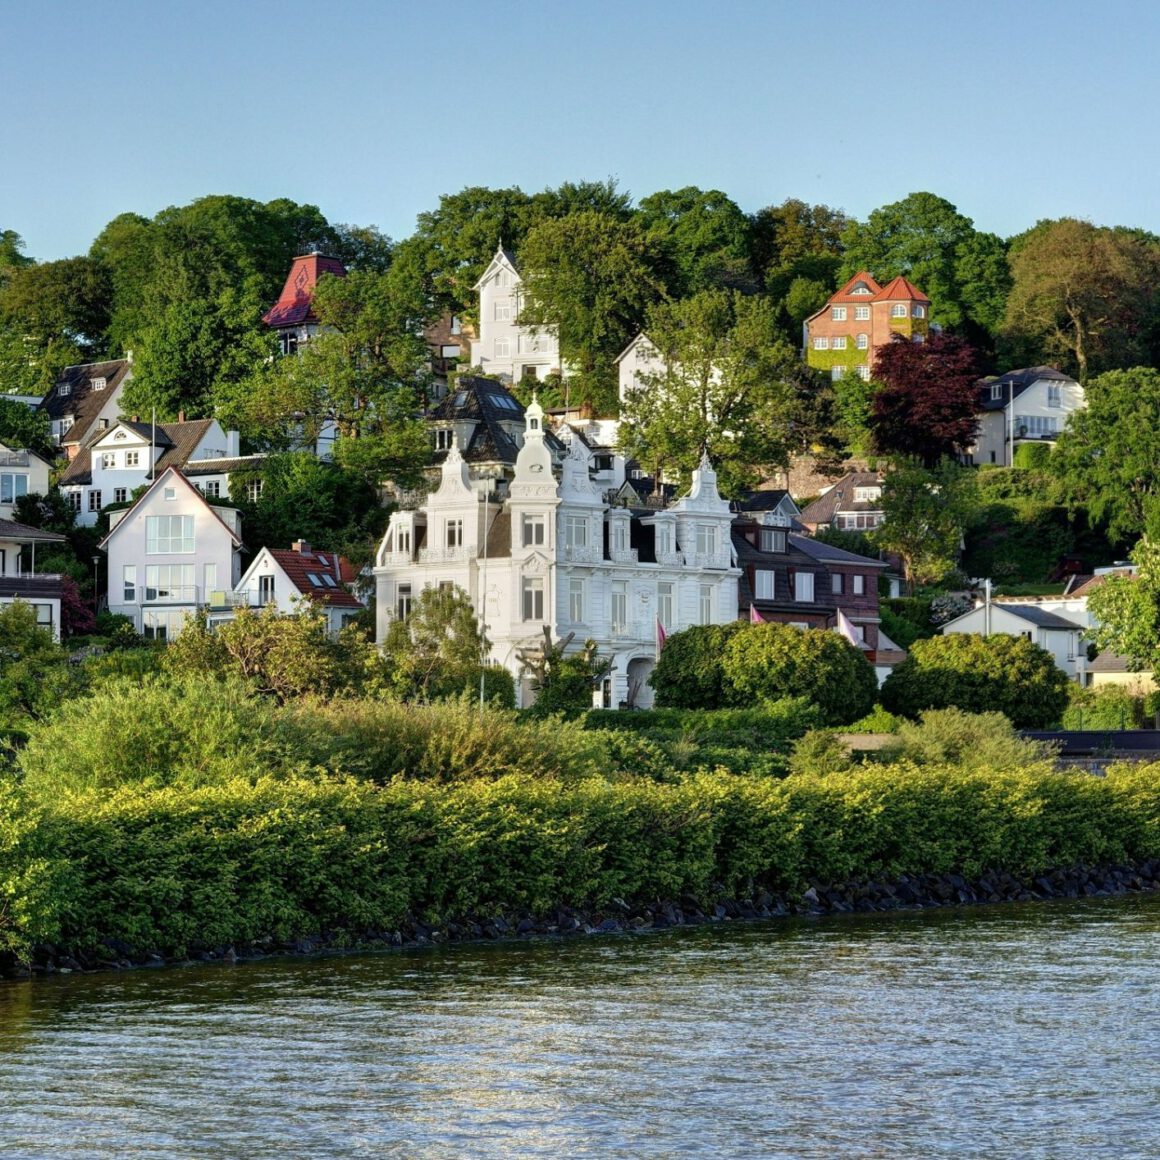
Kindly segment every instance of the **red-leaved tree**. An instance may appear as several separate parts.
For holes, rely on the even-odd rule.
[[[880,384],[873,398],[870,428],[876,453],[920,459],[929,468],[946,457],[960,454],[974,443],[977,430],[976,415],[979,401],[977,352],[964,339],[946,335],[933,335],[924,343],[913,343],[899,337],[879,350],[874,365],[874,379]]]

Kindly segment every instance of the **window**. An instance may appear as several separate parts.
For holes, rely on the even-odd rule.
[[[894,318],[905,318],[907,315],[907,308],[905,303],[895,303],[891,309],[891,316]]]
[[[116,467],[116,455],[112,452],[107,452],[100,455],[100,467],[104,470],[112,469]]]
[[[623,633],[627,626],[628,620],[628,602],[627,581],[614,581],[611,586],[611,626],[614,633]]]
[[[298,347],[298,338],[296,332],[285,332],[279,337],[281,353],[285,356],[296,354]]]
[[[82,508],[82,497],[80,491],[74,491],[69,493],[69,506],[71,511],[76,512],[80,512]]]
[[[843,576],[837,573],[831,574],[831,590],[833,595],[841,595],[843,592]]]
[[[399,526],[396,531],[396,551],[409,554],[412,549],[412,534],[410,526]]]
[[[71,395],[72,387],[70,383],[62,383],[58,385],[57,391],[58,397],[67,397]]]
[[[261,496],[263,491],[263,479],[248,480],[245,485],[245,493],[248,501],[252,503],[257,503]]]
[[[0,503],[11,504],[17,499],[28,494],[28,475],[24,473],[1,473],[0,478]]]
[[[991,392],[990,396],[993,402],[1001,399],[1003,395],[1003,389],[1002,384],[996,383],[991,385]]]
[[[128,490],[124,487],[114,488],[114,503],[123,503],[127,502]]]
[[[506,358],[510,357],[511,351],[509,338],[496,338],[494,341],[494,356],[497,358]]]
[[[870,319],[870,307],[867,305],[859,305],[855,307],[854,319],[860,321],[866,321]]]
[[[1016,416],[1016,423],[1021,432],[1033,437],[1048,437],[1058,432],[1058,418],[1054,416],[1043,416],[1032,415],[1028,416]]]
[[[524,514],[522,520],[522,543],[524,547],[545,545],[545,516]]]
[[[1049,407],[1057,408],[1062,406],[1061,386],[1057,384],[1049,384],[1047,388],[1047,402]]]
[[[147,610],[143,615],[143,633],[146,638],[163,641],[172,639],[180,633],[186,618],[186,613],[181,611]]]
[[[845,336],[836,336],[831,341],[831,349],[836,350],[846,350],[847,340]]]
[[[566,515],[565,520],[565,545],[569,548],[582,548],[587,546],[588,540],[588,522],[586,516],[578,515]]]
[[[847,308],[844,306],[832,306],[831,316],[833,321],[845,321],[847,317]]]
[[[759,600],[774,600],[774,572],[770,570],[756,570],[755,575],[755,598]]]
[[[869,381],[870,377],[870,368],[868,364],[863,364],[857,367],[857,371],[860,378],[864,381]]]
[[[445,526],[445,544],[447,548],[457,548],[463,546],[463,520],[460,518],[447,520]]]
[[[396,604],[395,611],[397,619],[404,620],[409,616],[412,604],[412,588],[410,584],[399,583],[396,590]]]
[[[713,605],[713,587],[709,585],[699,585],[699,623],[703,625],[712,623]]]
[[[718,538],[717,540],[718,529],[715,525],[699,524],[696,527],[696,555],[701,556],[714,556],[717,552]]]
[[[131,604],[136,602],[136,565],[123,565],[123,602]]]
[[[813,338],[813,348],[816,350],[825,350],[829,349],[829,341],[827,337],[823,336]]]
[[[877,487],[855,487],[854,498],[856,503],[866,503],[879,501],[881,497],[881,488]]]
[[[106,388],[107,382],[106,377],[96,377],[91,380],[91,386],[93,391],[102,391]]]
[[[190,553],[194,551],[194,519],[192,515],[146,516],[146,554],[157,554]]]
[[[172,501],[176,499],[176,489],[174,488],[168,487],[163,489],[163,497],[165,501]]]
[[[275,601],[275,578],[272,574],[258,576],[258,602],[263,605],[271,603]]]
[[[864,333],[857,334],[856,343],[857,349],[862,350],[867,350],[869,346],[869,342],[868,335]]]
[[[125,454],[125,467],[135,467],[139,466],[140,454],[138,451],[127,451]]]
[[[205,481],[202,489],[204,494],[208,497],[215,498],[220,498],[220,481],[216,480]]]
[[[658,523],[655,527],[655,550],[658,556],[673,554],[673,542],[672,527],[666,523]]]
[[[794,576],[794,597],[796,602],[814,602],[814,574],[809,572],[796,572]]]
[[[919,304],[915,304],[913,308],[912,317],[920,319],[925,317],[925,309],[923,305]]]
[[[853,585],[853,595],[863,595],[865,592],[865,576],[861,574],[856,574],[852,577]]]
[[[657,597],[657,617],[663,627],[670,629],[675,626],[674,615],[674,585],[670,582],[663,582],[658,584]]]
[[[765,552],[786,552],[786,532],[781,529],[772,529],[762,528],[760,532],[760,549]]]
[[[91,512],[100,512],[102,505],[102,492],[98,489],[94,489],[89,491],[88,500],[88,510]]]
[[[571,579],[569,583],[569,618],[574,623],[580,623],[584,621],[585,598],[585,585],[583,579]]]
[[[98,420],[97,426],[99,430],[107,430],[109,427],[109,420],[106,418],[102,418]]]
[[[613,524],[612,529],[612,547],[614,552],[627,552],[629,545],[629,526],[625,521],[617,519]]]
[[[453,432],[449,427],[442,429],[438,429],[434,432],[435,450],[449,450],[453,442]]]
[[[522,353],[541,353],[543,348],[541,338],[538,334],[522,335],[519,342],[520,349]],[[524,369],[532,371],[534,376],[534,368],[526,368]]]
[[[544,613],[544,581],[542,577],[524,577],[522,584],[522,605],[523,621],[542,621]]]
[[[498,300],[494,303],[494,317],[495,321],[510,321],[511,315],[511,306],[510,299]]]
[[[148,565],[145,569],[145,599],[150,602],[165,601],[194,602],[195,596],[195,577],[193,564],[169,564],[165,565]]]
[[[836,382],[842,379],[846,370],[845,366],[839,364],[831,367],[831,379]]]

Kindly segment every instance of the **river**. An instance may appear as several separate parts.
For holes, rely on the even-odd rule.
[[[559,941],[150,970],[0,984],[0,1155],[6,1157],[669,1157],[1157,1157],[1160,1153],[1160,895],[710,927]]]

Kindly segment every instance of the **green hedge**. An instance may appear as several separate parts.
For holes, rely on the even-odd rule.
[[[778,781],[705,772],[673,785],[591,779],[569,784],[514,777],[453,785],[246,779],[200,789],[117,790],[65,795],[32,814],[18,789],[0,785],[0,948],[21,953],[48,941],[63,950],[88,952],[112,938],[139,952],[170,955],[262,939],[326,935],[338,942],[393,929],[411,915],[430,921],[507,911],[549,912],[558,905],[599,907],[616,900],[745,895],[757,888],[796,892],[810,882],[892,878],[900,874],[958,872],[970,877],[988,868],[1027,875],[1080,863],[1114,863],[1160,856],[1160,765],[1115,767],[1104,778],[1036,770],[1000,774],[898,765]]]

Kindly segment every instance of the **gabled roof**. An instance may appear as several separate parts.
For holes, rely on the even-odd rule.
[[[865,303],[871,301],[881,290],[881,286],[868,271],[862,270],[857,273],[842,287],[827,300],[827,305],[851,302],[856,303]],[[855,290],[864,286],[870,293],[856,293]]]
[[[657,353],[655,345],[644,331],[638,333],[614,359],[614,363],[618,364],[642,342],[647,343]]]
[[[295,258],[278,300],[263,316],[262,321],[269,327],[281,327],[316,322],[312,309],[313,296],[319,279],[324,273],[345,278],[347,271],[341,260],[315,252]]]
[[[281,568],[295,588],[304,596],[328,606],[361,609],[365,606],[345,588],[341,576],[344,562],[333,553],[321,550],[267,549],[268,554]],[[347,570],[351,570],[350,562],[345,562]]]
[[[473,290],[478,291],[483,285],[497,266],[506,267],[518,278],[520,277],[518,268],[513,253],[502,246],[502,240],[498,245],[495,253],[483,273],[474,285]]]
[[[130,430],[145,442],[152,442],[163,451],[157,461],[155,471],[157,475],[169,467],[184,467],[215,420],[205,419],[176,423],[157,424],[155,430],[151,424],[123,420],[117,426]],[[89,439],[63,471],[58,482],[63,486],[92,484],[92,457],[95,445],[118,428],[111,427]]]
[[[1080,631],[1083,626],[1060,615],[1032,605],[1008,603],[1000,601],[993,601],[992,607],[1005,611],[1039,627],[1054,629],[1062,629]]]
[[[26,525],[16,521],[5,519],[0,519],[0,539],[12,542],[37,543],[58,543],[65,542],[66,537],[62,535]]]
[[[225,522],[217,511],[193,485],[175,467],[170,467],[161,473],[150,486],[124,513],[119,521],[114,525],[97,546],[104,551],[109,542],[121,529],[129,524],[131,515],[154,494],[157,489],[170,483],[186,488],[214,517],[226,531],[235,547],[240,548],[244,546],[240,538]]]
[[[439,427],[451,422],[473,422],[475,426],[467,447],[459,449],[466,462],[500,462],[513,465],[520,448],[503,423],[523,425],[525,408],[502,382],[478,376],[459,376],[454,387],[430,415],[430,420]],[[545,444],[558,453],[564,446],[558,437],[550,431],[545,431]],[[435,453],[433,461],[440,464],[448,452],[442,450]]]
[[[758,489],[748,493],[736,503],[737,509],[742,512],[754,512],[775,511],[788,497],[790,505],[797,511],[797,507],[787,489]]]
[[[1078,386],[1074,379],[1052,366],[1038,366],[1012,370],[999,375],[982,378],[978,382],[982,409],[990,411],[1002,410],[1010,403],[1013,388],[1014,398],[1019,398],[1023,392],[1040,381],[1066,383]],[[999,399],[992,398],[992,386],[1001,386]]]
[[[1134,579],[1137,573],[1131,568],[1124,568],[1094,575],[1077,587],[1066,593],[1067,598],[1073,599],[1085,598],[1101,586],[1109,579],[1113,578]]]
[[[131,375],[131,363],[126,358],[87,364],[79,364],[64,368],[52,387],[42,400],[38,409],[48,414],[50,419],[58,420],[70,415],[74,417],[73,426],[60,438],[63,444],[81,443],[89,433],[89,429],[114,392],[118,391]],[[100,379],[105,379],[104,389],[94,389],[93,382]],[[62,386],[66,393],[61,393]]]
[[[862,487],[881,487],[883,483],[882,477],[874,472],[854,472],[846,475],[818,499],[801,511],[802,523],[821,525],[831,523],[838,512],[858,512],[881,511],[881,501],[854,501],[855,489]]]
[[[907,279],[900,274],[892,280],[875,295],[873,301],[911,301],[929,305],[931,300]]]

